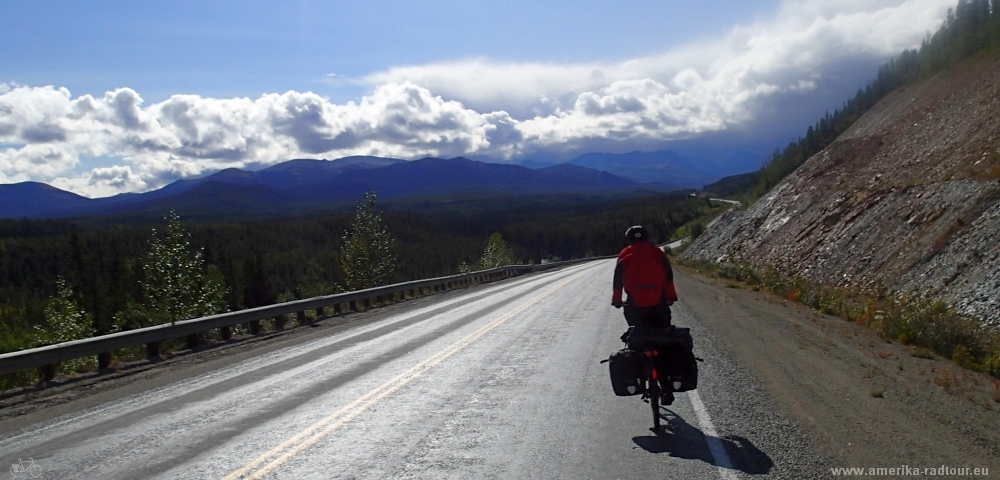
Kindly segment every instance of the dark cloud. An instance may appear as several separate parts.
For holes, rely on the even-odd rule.
[[[50,124],[39,124],[37,125],[31,125],[21,131],[20,137],[27,143],[40,143],[61,142],[66,140],[66,131],[56,125]],[[4,134],[1,129],[0,134]]]

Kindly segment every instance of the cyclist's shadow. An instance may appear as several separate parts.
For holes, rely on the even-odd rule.
[[[667,422],[653,435],[632,437],[633,443],[651,453],[666,453],[673,457],[700,460],[715,466],[715,461],[709,448],[706,435],[699,429],[691,425],[673,411],[664,408],[665,413],[660,415]],[[768,473],[773,466],[773,461],[769,456],[754,446],[748,439],[736,435],[717,438],[724,447],[731,461],[733,468],[754,475]]]

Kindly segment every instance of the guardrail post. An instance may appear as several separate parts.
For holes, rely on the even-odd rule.
[[[223,326],[225,327],[220,327],[220,337],[224,340],[229,341],[232,337],[232,331],[231,327],[227,326]]]
[[[197,347],[200,342],[199,334],[191,334],[186,337],[186,344],[188,349],[193,349]]]
[[[305,313],[307,313],[304,310],[296,312],[296,317],[298,325],[301,326],[306,325],[308,322]]]
[[[279,315],[274,317],[273,318],[274,323],[276,331],[284,331],[287,319],[285,315]]]
[[[146,354],[147,358],[160,358],[160,346],[159,342],[152,342],[146,344]]]
[[[316,319],[322,318],[326,315],[325,312],[325,307],[318,307],[315,311],[315,315]]]
[[[38,372],[41,382],[49,382],[54,379],[55,371],[55,364],[48,364],[50,365],[45,365],[39,368]]]
[[[111,363],[111,352],[105,352],[97,355],[98,363],[98,369],[103,370],[109,368]]]
[[[249,329],[252,335],[259,335],[263,329],[259,320],[254,320],[249,322]]]

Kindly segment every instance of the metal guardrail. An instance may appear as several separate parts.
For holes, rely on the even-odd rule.
[[[278,317],[283,319],[286,314],[299,313],[300,324],[305,317],[304,312],[311,310],[319,310],[321,315],[327,307],[333,307],[336,314],[365,309],[372,304],[381,304],[389,297],[392,303],[398,301],[397,296],[416,296],[498,280],[532,272],[603,259],[617,258],[610,256],[534,265],[513,265],[490,270],[408,282],[363,290],[293,301],[269,306],[237,311],[121,332],[8,353],[0,354],[0,375],[35,368],[47,368],[51,371],[53,366],[59,362],[81,357],[97,355],[139,345],[147,345],[147,351],[157,351],[158,342],[182,338],[219,328],[226,333],[229,327]]]

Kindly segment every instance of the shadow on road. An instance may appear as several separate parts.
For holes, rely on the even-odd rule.
[[[715,462],[708,445],[706,435],[699,429],[691,425],[674,412],[664,409],[668,415],[660,414],[666,423],[662,425],[660,430],[651,435],[633,437],[633,443],[651,453],[665,453],[673,457],[703,461],[714,466]],[[773,465],[772,458],[754,446],[748,439],[736,435],[717,438],[725,448],[734,469],[753,475],[769,473]]]

